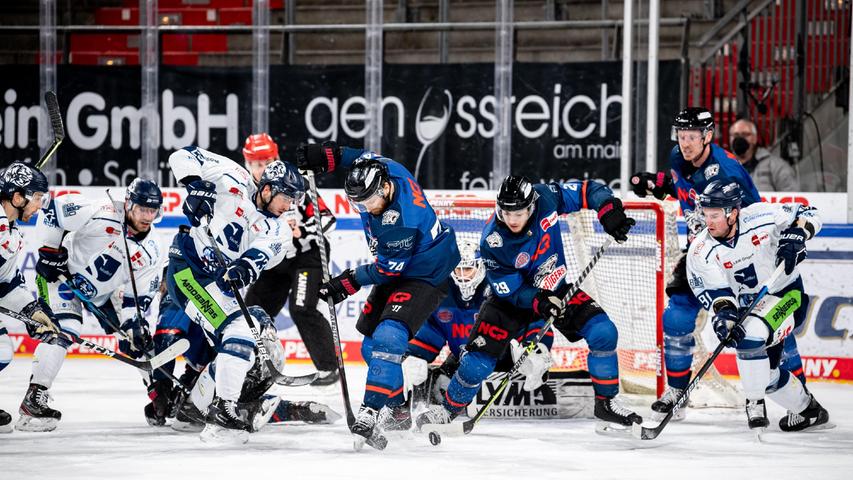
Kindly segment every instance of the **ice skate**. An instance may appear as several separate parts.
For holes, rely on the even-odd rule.
[[[10,414],[4,410],[0,409],[0,433],[9,433],[13,430],[11,422],[12,422],[12,418]]]
[[[782,431],[788,432],[817,430],[834,428],[834,425],[829,423],[829,416],[828,411],[819,404],[812,394],[810,394],[810,402],[807,408],[803,411],[799,413],[794,413],[789,411],[787,416],[780,419],[779,426]]]
[[[390,407],[386,406],[380,411],[378,419],[379,428],[383,431],[407,431],[411,429],[412,425],[412,418],[410,409],[407,404]]]
[[[272,421],[276,422],[287,421],[301,421],[310,424],[329,424],[334,423],[342,417],[339,414],[326,405],[311,401],[282,401],[275,413]]]
[[[267,394],[262,396],[259,400],[253,402],[253,406],[249,409],[247,418],[251,419],[252,429],[253,432],[258,431],[268,423],[276,411],[281,401],[281,397]]]
[[[387,439],[380,433],[376,427],[377,424],[378,412],[370,407],[362,406],[356,416],[355,422],[351,428],[354,439],[354,449],[359,452],[365,443],[379,450],[383,450],[387,445]]]
[[[205,416],[191,401],[186,400],[176,414],[175,419],[171,425],[171,429],[182,432],[191,432],[195,433],[200,432],[205,428]]]
[[[207,423],[199,436],[202,441],[210,443],[246,443],[248,440],[248,432],[252,426],[245,419],[244,413],[239,411],[237,402],[225,400],[216,397],[208,408]]]
[[[652,419],[656,421],[661,421],[672,409],[681,394],[682,394],[683,390],[669,387],[661,398],[652,403],[651,408],[652,412]],[[686,417],[686,404],[676,412],[671,421],[683,421]]]
[[[630,427],[634,424],[642,424],[642,419],[639,415],[623,406],[617,401],[615,397],[595,397],[594,415],[598,421],[596,425],[596,433],[607,434],[613,432],[626,433],[630,434]]]
[[[48,406],[48,401],[52,399],[47,388],[43,386],[35,384],[30,384],[19,410],[20,417],[15,427],[18,431],[41,432],[46,432],[55,430],[61,417],[61,412]]]

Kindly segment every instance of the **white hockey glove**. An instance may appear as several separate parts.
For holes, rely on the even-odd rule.
[[[548,348],[540,342],[536,347],[526,358],[517,371],[526,377],[523,387],[525,391],[532,392],[539,388],[544,382],[542,378],[552,365],[552,359]],[[513,338],[510,343],[511,351],[513,362],[517,361],[525,350],[525,346],[521,344]]]
[[[413,388],[427,380],[428,374],[428,365],[427,361],[418,357],[410,355],[403,360],[402,364],[404,387],[403,393],[404,398],[408,398]]]

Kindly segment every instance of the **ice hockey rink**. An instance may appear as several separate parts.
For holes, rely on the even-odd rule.
[[[167,427],[148,427],[142,413],[147,397],[139,375],[129,367],[108,359],[68,358],[51,391],[56,396],[52,405],[64,414],[57,431],[47,433],[13,433],[0,435],[0,477],[4,479],[187,478],[370,479],[517,478],[536,479],[712,479],[851,479],[853,462],[853,385],[813,382],[808,385],[830,413],[835,428],[807,433],[785,434],[776,425],[784,411],[768,401],[771,426],[759,444],[746,426],[744,413],[738,409],[689,410],[686,422],[670,424],[657,440],[647,441],[595,434],[593,420],[528,421],[483,420],[468,437],[444,437],[440,446],[432,446],[424,436],[390,437],[388,449],[381,452],[368,448],[355,453],[344,419],[333,425],[278,424],[251,435],[248,445],[225,446],[204,444],[196,434],[178,433]],[[18,356],[0,378],[0,406],[15,414],[28,383],[32,357]],[[277,388],[284,399],[320,401],[343,412],[338,386],[321,389],[311,387]],[[354,405],[359,404],[367,368],[348,365],[348,381]],[[632,399],[631,403],[643,415],[648,414],[648,404]],[[308,365],[288,365],[287,372],[308,372]]]

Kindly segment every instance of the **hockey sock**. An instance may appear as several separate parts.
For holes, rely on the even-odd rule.
[[[67,352],[65,347],[58,344],[49,344],[42,342],[35,349],[32,366],[32,375],[31,382],[45,387],[50,388],[54,379],[63,365]]]
[[[610,398],[616,396],[619,390],[619,379],[618,358],[615,350],[618,340],[616,327],[606,314],[598,314],[588,320],[579,333],[583,336],[589,346],[588,365],[594,391],[597,396]]]
[[[737,344],[737,362],[745,397],[750,400],[759,400],[765,398],[765,391],[770,384],[771,376],[771,367],[765,344],[769,332],[767,326],[759,319],[751,317],[742,322],[745,332],[745,338]]]
[[[206,412],[215,395],[215,382],[212,370],[215,364],[212,364],[201,373],[191,391],[189,399],[196,407],[201,412]]]
[[[784,347],[781,356],[780,368],[786,370],[795,376],[805,385],[806,383],[806,377],[803,369],[802,360],[797,347],[796,337],[792,334],[787,337],[784,341]]]
[[[792,412],[797,413],[801,412],[807,408],[810,401],[810,397],[797,377],[792,376],[785,370],[774,369],[771,373],[771,383],[767,389],[767,393],[770,398],[783,407]]]
[[[486,353],[478,351],[463,353],[459,366],[448,385],[444,400],[444,405],[447,410],[453,412],[458,412],[470,403],[480,388],[483,381],[494,371],[498,359]]]
[[[13,355],[13,347],[12,342],[5,328],[0,327],[0,372],[4,369],[11,363]]]
[[[217,396],[225,400],[238,401],[246,375],[254,362],[254,353],[255,343],[244,319],[235,319],[224,328],[222,341],[216,361],[215,381]]]
[[[695,320],[699,310],[697,303],[690,294],[679,293],[673,295],[663,314],[662,319],[664,330],[665,353],[664,357],[667,373],[667,383],[671,388],[682,389],[686,388],[691,378],[691,368],[695,344],[693,333],[695,326]]]
[[[371,347],[369,369],[365,389],[363,405],[378,410],[387,404],[392,405],[402,404],[403,382],[403,375],[401,366],[404,354],[408,345],[408,328],[403,324],[395,320],[385,319],[375,329],[371,338]]]

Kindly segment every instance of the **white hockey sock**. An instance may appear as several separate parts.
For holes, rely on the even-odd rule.
[[[770,363],[768,357],[744,359],[737,357],[737,364],[746,399],[751,400],[759,400],[765,398],[765,391],[770,382]]]
[[[781,406],[794,413],[800,413],[808,407],[810,400],[810,396],[805,390],[799,378],[792,375],[788,375],[788,379],[786,383],[767,395],[773,400]],[[779,374],[778,369],[774,371],[777,379]]]
[[[31,382],[48,388],[52,387],[52,383],[63,364],[67,352],[65,348],[59,345],[53,345],[42,342],[35,349],[32,367],[32,377]]]
[[[216,377],[215,381],[216,389],[216,395],[225,400],[237,401],[240,395],[241,391],[246,375],[254,361],[254,353],[250,357],[250,361],[222,352],[216,357]]]
[[[210,374],[209,367],[203,370],[196,382],[190,394],[190,399],[197,409],[202,413],[207,412],[208,407],[212,401],[215,393],[215,382]]]

